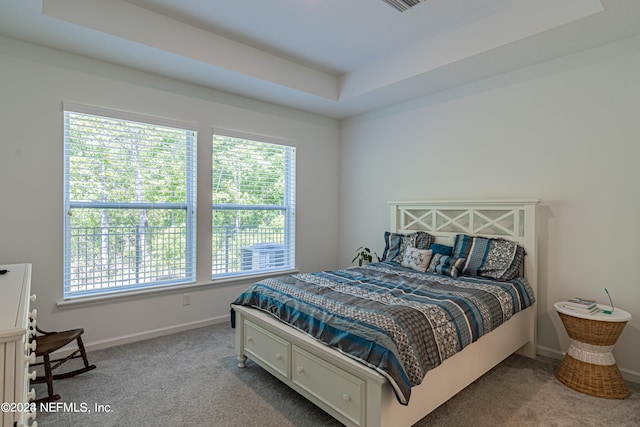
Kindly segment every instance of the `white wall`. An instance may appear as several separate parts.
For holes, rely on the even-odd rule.
[[[46,329],[85,327],[87,345],[96,347],[132,340],[185,327],[219,321],[227,322],[230,303],[248,284],[211,285],[210,273],[205,267],[207,250],[199,251],[198,287],[181,292],[171,292],[95,305],[60,309],[56,303],[62,299],[63,255],[63,148],[61,103],[65,101],[98,106],[199,124],[199,169],[210,169],[210,129],[215,126],[297,141],[297,266],[302,270],[317,270],[335,267],[337,261],[338,199],[338,173],[339,125],[337,121],[231,95],[0,37],[0,227],[0,264],[31,262],[33,266],[33,288],[37,296],[38,321]],[[211,241],[205,226],[211,222],[211,189],[210,174],[199,175],[198,188],[199,248],[206,248]],[[182,293],[191,293],[191,306],[182,306]]]
[[[560,358],[568,343],[567,335],[553,307],[554,302],[576,296],[596,298],[601,302],[607,301],[603,288],[608,288],[618,306],[630,312],[633,316],[619,340],[614,353],[625,377],[640,382],[640,280],[637,270],[640,250],[640,37],[610,45],[432,95],[344,121],[341,127],[340,263],[347,264],[356,248],[363,244],[369,245],[380,254],[383,248],[382,232],[389,227],[387,200],[541,198],[541,242],[538,303],[539,319],[539,352]]]

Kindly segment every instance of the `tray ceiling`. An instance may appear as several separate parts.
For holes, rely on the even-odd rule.
[[[414,6],[401,13],[382,0],[249,0],[239,2],[184,0],[0,0],[0,35],[51,47],[215,89],[340,119],[433,93],[480,79],[640,34],[640,2],[633,0],[451,0],[410,1]]]

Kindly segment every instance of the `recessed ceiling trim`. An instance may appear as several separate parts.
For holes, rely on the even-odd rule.
[[[513,5],[469,24],[457,30],[445,33],[436,38],[429,38],[417,41],[411,45],[373,61],[351,72],[339,77],[339,100],[344,101],[423,74],[428,73],[464,59],[487,53],[494,49],[514,43],[602,12],[603,8],[600,0],[538,0],[534,2],[527,0],[511,0]],[[526,20],[518,19],[526,15]]]
[[[42,0],[42,14],[122,39],[173,54],[211,66],[217,69],[230,71],[280,86],[316,96],[335,102],[338,98],[337,77],[276,56],[249,46],[200,29],[143,8],[123,0]]]
[[[381,0],[384,2],[401,12],[408,10],[408,9],[417,5],[426,0]]]

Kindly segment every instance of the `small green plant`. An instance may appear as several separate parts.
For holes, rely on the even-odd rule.
[[[371,253],[370,249],[366,247],[361,247],[356,250],[356,255],[351,262],[354,263],[358,259],[358,265],[361,266],[368,263],[372,262],[374,255],[379,263],[380,259],[376,252]]]

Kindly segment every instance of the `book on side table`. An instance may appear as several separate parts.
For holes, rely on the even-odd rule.
[[[592,314],[598,312],[597,301],[576,297],[565,302],[564,306],[568,309],[578,312],[589,314]]]

